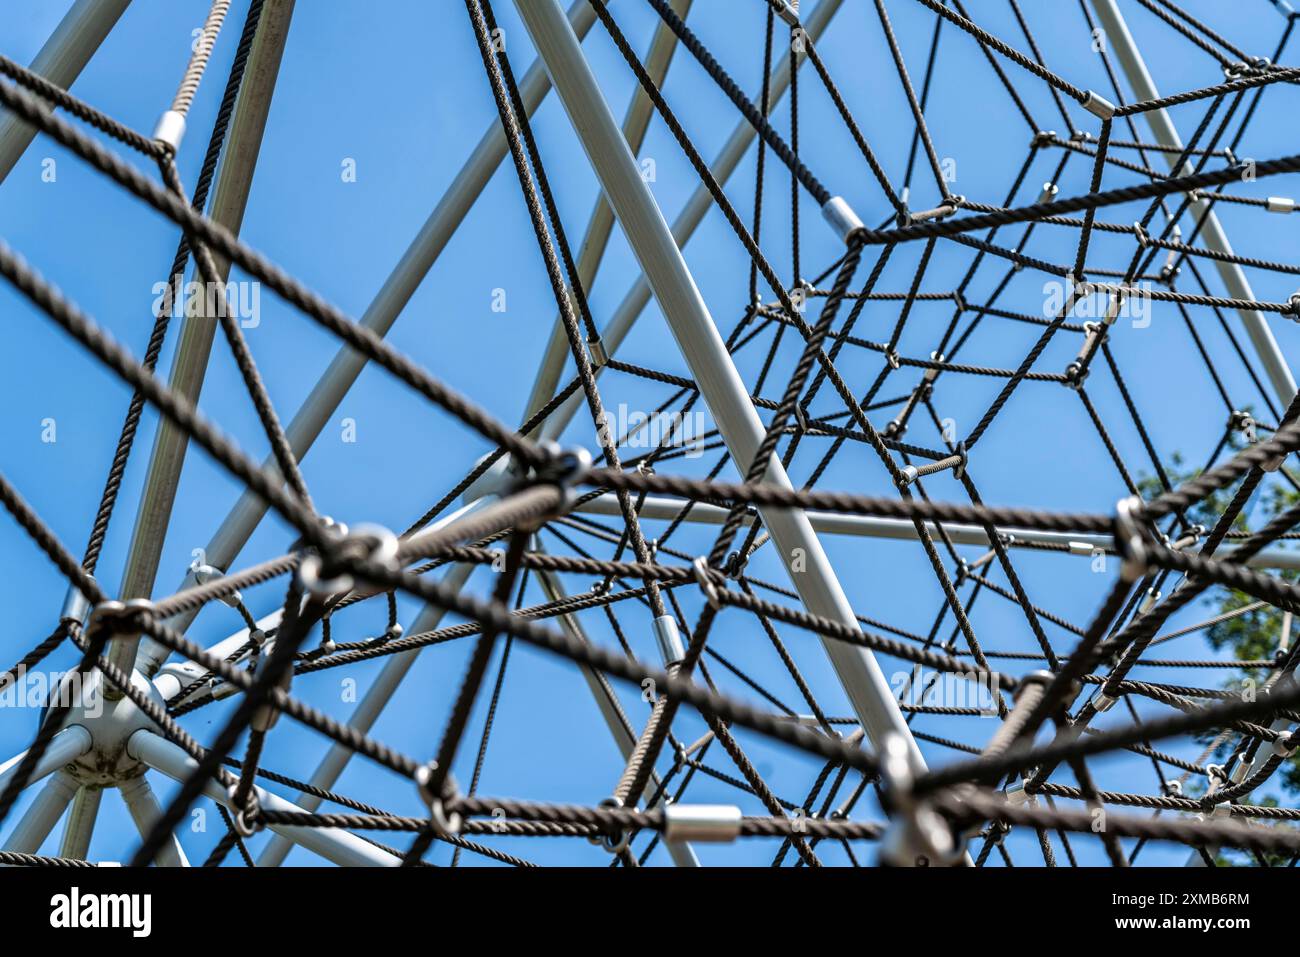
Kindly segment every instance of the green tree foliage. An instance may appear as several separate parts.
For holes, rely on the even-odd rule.
[[[1207,618],[1247,608],[1251,609],[1207,628],[1203,635],[1213,650],[1230,652],[1239,662],[1274,659],[1283,632],[1284,612],[1241,592],[1215,588],[1206,593],[1203,603]],[[1300,502],[1300,491],[1285,481],[1266,483],[1249,507],[1233,521],[1233,538],[1263,527],[1276,516]],[[1228,506],[1236,485],[1212,494],[1188,512],[1189,521],[1212,529]],[[1300,753],[1285,763],[1271,782],[1290,795],[1300,795]],[[1268,668],[1243,667],[1224,680],[1224,687],[1238,692],[1248,682],[1262,683],[1268,677]],[[1218,854],[1217,863],[1224,866],[1253,864],[1286,865],[1289,858],[1270,856],[1265,860],[1233,851]],[[1177,486],[1195,477],[1202,470],[1188,467],[1182,455],[1175,453],[1164,469],[1172,485]],[[1137,483],[1144,499],[1149,500],[1165,490],[1157,476],[1143,475]],[[1240,735],[1226,736],[1212,754],[1212,761],[1227,760]],[[1278,806],[1277,797],[1256,793],[1250,802],[1266,806]],[[1198,778],[1189,782],[1188,797],[1204,791],[1205,782]],[[1208,732],[1198,738],[1207,746],[1219,738],[1216,732]],[[1293,582],[1299,576],[1293,571],[1273,572]],[[1245,447],[1237,433],[1233,434],[1232,451]],[[1295,622],[1294,637],[1300,637],[1300,621]]]

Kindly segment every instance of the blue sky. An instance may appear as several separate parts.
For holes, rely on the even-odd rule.
[[[467,17],[460,0],[298,0],[241,237],[350,314],[359,317],[496,114]],[[551,326],[555,305],[513,170],[504,164],[402,313],[388,341],[507,421],[518,421]],[[153,288],[171,261],[177,230],[47,138],[38,137],[0,189],[0,235],[138,355],[148,335]],[[75,552],[82,550],[130,393],[7,285],[0,288],[10,347],[0,353],[0,467]],[[302,465],[319,510],[349,522],[372,521],[402,530],[463,475],[488,445],[379,370],[367,369]],[[622,765],[575,668],[536,651],[514,648],[480,789],[485,794],[594,803],[611,791]],[[1076,397],[1057,383],[1025,383],[981,443],[970,469],[986,502],[1108,513],[1125,491]],[[972,39],[946,24],[926,115],[939,157],[955,161],[954,193],[1000,205],[1032,137]],[[1117,330],[1112,346],[1158,450],[1199,464],[1217,443],[1227,416],[1175,308],[1155,302],[1149,328]],[[146,134],[170,101],[207,3],[136,0],[72,89],[80,97]],[[847,0],[818,48],[893,183],[901,185],[912,139],[912,122],[872,3]],[[943,596],[916,543],[823,538],[858,611],[917,632],[927,630]],[[282,418],[291,417],[337,349],[333,338],[264,290],[261,323],[247,338]],[[461,641],[425,651],[373,734],[418,759],[431,758],[471,646]],[[53,627],[65,586],[13,524],[0,521],[0,600],[8,612],[0,653],[7,667]],[[810,69],[800,75],[801,156],[833,193],[843,194],[873,226],[889,208]],[[167,595],[238,496],[238,485],[200,452],[188,456],[155,596]],[[742,315],[749,273],[744,250],[715,211],[685,249],[686,259],[724,335]],[[762,69],[763,2],[697,0],[687,20],[746,91],[757,92]],[[577,244],[599,188],[558,103],[548,97],[533,124],[569,237]],[[1023,5],[1049,67],[1079,86],[1111,92],[1077,3]],[[1016,566],[1036,604],[1084,624],[1110,581],[1077,557],[1015,552]],[[739,117],[687,52],[677,51],[664,95],[705,157],[715,155]],[[1122,6],[1164,94],[1221,81],[1219,65],[1132,2]],[[216,345],[199,406],[258,458],[268,449],[227,348]],[[193,109],[179,165],[188,186],[194,179],[248,3],[236,0]],[[1190,0],[1184,5],[1252,54],[1272,54],[1285,24],[1267,0],[1232,6]],[[758,628],[733,612],[714,632],[715,647],[792,703],[798,694]],[[1296,219],[1222,203],[1218,211],[1240,254],[1289,260]],[[10,0],[0,11],[4,55],[28,63],[70,4],[59,0]],[[156,419],[147,414],[98,575],[109,592],[118,586]],[[642,155],[656,160],[655,195],[670,222],[699,181],[661,122],[652,123]],[[1262,160],[1293,153],[1294,89],[1270,88],[1238,154]],[[741,732],[740,740],[780,796],[800,800],[820,764]],[[963,362],[1014,369],[1039,333],[1027,324],[988,321],[962,353]],[[336,789],[399,813],[419,813],[414,786],[357,759]],[[769,161],[762,247],[784,278],[791,274],[789,178]],[[987,648],[1030,651],[1034,642],[1017,607],[988,594],[975,603],[970,620]],[[652,301],[619,358],[679,374],[689,373]],[[949,375],[938,394],[938,409],[967,434],[1002,385],[998,379]],[[1097,370],[1088,389],[1127,464],[1143,471],[1144,450],[1109,376]],[[617,228],[589,300],[600,326],[639,273]],[[868,448],[851,446],[825,474],[821,487],[892,495],[889,479]],[[914,82],[919,86],[935,17],[918,3],[894,0],[888,8]],[[636,82],[598,24],[584,46],[615,114],[621,118]],[[286,721],[277,729],[267,766],[305,779],[326,747],[323,739]],[[1209,310],[1194,313],[1235,403],[1264,406]],[[782,631],[828,713],[849,713],[826,660],[811,635]],[[137,839],[115,794],[106,798],[91,857],[113,861],[129,855]],[[807,194],[800,196],[803,273],[819,274],[839,252]],[[539,863],[605,863],[604,853],[582,841],[494,842]],[[904,355],[927,356],[951,312],[948,303],[918,303],[899,347]],[[652,409],[670,393],[613,373],[600,380],[607,406]],[[299,678],[294,691],[337,718],[348,715],[337,670]],[[1044,85],[1002,61],[1040,126],[1069,133]],[[950,291],[971,262],[968,248],[939,244],[922,290]],[[1099,786],[1151,788],[1150,768],[1133,755],[1097,762]],[[643,54],[658,18],[642,0],[615,0],[609,8]],[[979,23],[1021,50],[1028,47],[1007,3],[969,3]],[[993,732],[990,721],[919,718],[915,727],[979,746]],[[281,554],[295,537],[275,518],[264,521],[237,564]],[[1025,269],[998,304],[1041,315],[1045,275]],[[517,75],[534,59],[529,41],[508,0],[495,3]],[[382,608],[364,605],[339,617],[335,638],[353,641],[383,628]],[[896,251],[876,288],[906,291],[922,250],[915,242]],[[241,626],[233,611],[218,605],[200,615],[190,636],[209,645]],[[23,749],[36,728],[34,711],[0,719],[0,759]],[[769,863],[774,843],[702,848],[706,863]],[[1071,262],[1077,230],[1038,228],[1033,255]],[[1090,263],[1122,269],[1133,246],[1127,237],[1095,236]],[[859,393],[881,368],[879,355],[845,352],[841,370]],[[1081,345],[1077,334],[1059,334],[1035,368],[1061,372]],[[723,783],[697,775],[690,801],[755,803]],[[1013,205],[1033,202],[1061,152],[1041,153]],[[1290,277],[1251,271],[1258,299],[1283,301],[1296,289]],[[1086,192],[1092,163],[1075,155],[1058,182],[1062,197]],[[858,332],[887,340],[897,305],[868,306]],[[1293,175],[1233,187],[1241,196],[1295,195],[1300,185]],[[747,217],[753,202],[753,150],[727,188]],[[922,157],[913,176],[912,208],[931,207],[938,197]],[[222,724],[224,707],[208,707],[183,722],[200,740]],[[208,832],[181,836],[192,859],[204,857],[220,832],[214,814]],[[1000,264],[984,266],[966,298],[981,303],[1004,272]],[[638,654],[653,657],[648,614],[628,613]],[[1300,330],[1276,314],[1268,319],[1286,355],[1296,354]],[[245,596],[256,615],[272,611],[282,594],[278,583]],[[766,394],[776,397],[797,356],[788,340]],[[1168,644],[1166,657],[1209,657],[1201,637]],[[1170,112],[1186,137],[1203,116],[1204,101]],[[1151,680],[1205,682],[1205,672],[1146,668]],[[681,532],[676,547],[707,553],[712,530]],[[784,584],[780,566],[766,549],[755,558],[755,574]],[[1144,863],[1178,863],[1186,852],[1163,844],[1144,851]],[[766,350],[766,338],[736,359],[750,382]],[[932,498],[964,500],[959,485],[944,476],[927,485]],[[1131,223],[1146,209],[1139,203],[1105,211],[1106,221]],[[484,713],[478,709],[460,756],[471,763]],[[581,414],[567,437],[592,449],[594,433]],[[614,641],[599,613],[583,619],[597,641]],[[1071,104],[1073,126],[1095,134],[1099,121]],[[382,661],[345,670],[363,689]],[[1135,174],[1109,167],[1105,188],[1137,182]],[[646,708],[622,686],[625,708],[638,726]],[[915,369],[884,387],[886,397],[912,388]],[[942,746],[923,746],[931,765],[959,756]],[[791,472],[801,482],[817,460],[805,450]],[[703,724],[684,714],[678,736],[693,741]],[[714,461],[709,457],[670,466],[699,475]],[[1023,838],[1011,838],[1016,860],[1036,860]],[[1100,849],[1077,840],[1081,861],[1102,861]],[[908,440],[935,445],[933,430],[918,424]],[[57,421],[57,442],[42,442],[42,420]],[[681,598],[692,623],[700,602],[683,588]],[[343,418],[355,420],[357,442],[342,442]],[[1047,627],[1058,651],[1070,647],[1069,634]],[[56,160],[56,182],[41,181],[44,159]],[[491,310],[496,288],[508,294],[506,313]],[[725,691],[748,691],[713,667]],[[828,389],[813,410],[838,411]],[[346,159],[356,160],[356,182],[340,177]],[[711,753],[710,765],[732,772],[723,754]],[[404,599],[401,618],[408,624],[418,607]],[[1206,616],[1200,605],[1170,626]],[[170,369],[174,333],[159,368]],[[887,676],[906,667],[884,659]],[[480,571],[470,588],[491,587]],[[788,130],[786,102],[775,121]],[[428,860],[448,861],[443,845]]]

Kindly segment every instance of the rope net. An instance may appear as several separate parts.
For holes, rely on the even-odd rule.
[[[733,15],[762,26],[759,50],[711,49],[711,12],[684,0],[626,0],[653,13],[652,35],[635,35],[620,4],[579,0],[570,15],[625,71],[600,84],[636,82],[625,135],[639,153],[649,125],[697,179],[699,202],[672,226],[683,246],[705,212],[743,269],[701,283],[719,354],[686,343],[670,307],[652,339],[623,339],[653,292],[643,281],[614,313],[588,297],[616,217],[602,198],[585,234],[559,210],[548,175],[564,160],[553,136],[533,134],[537,82],[519,72],[520,44],[505,44],[490,0],[466,0],[466,21],[446,28],[477,47],[532,233],[502,238],[512,257],[540,256],[555,299],[554,350],[515,429],[308,288],[203,212],[268,0],[250,3],[200,177],[186,192],[170,127],[146,138],[3,56],[0,104],[172,221],[181,237],[168,277],[224,285],[230,262],[455,422],[482,437],[486,448],[397,535],[362,516],[323,517],[298,464],[313,440],[286,428],[230,303],[209,303],[274,455],[260,466],[155,368],[170,333],[167,300],[147,341],[120,343],[1,241],[0,275],[134,391],[84,554],[79,560],[1,475],[0,499],[71,585],[61,616],[0,683],[73,646],[81,673],[145,714],[150,745],[131,738],[132,779],[172,747],[189,764],[131,861],[162,861],[190,807],[219,793],[223,833],[203,850],[208,866],[280,862],[274,829],[306,827],[389,864],[533,863],[536,855],[583,864],[1139,864],[1172,843],[1203,862],[1293,865],[1300,858],[1295,613],[1300,486],[1291,454],[1300,447],[1300,396],[1273,333],[1300,319],[1296,264],[1255,256],[1250,223],[1293,213],[1284,186],[1300,155],[1247,159],[1256,131],[1289,121],[1299,69],[1283,67],[1297,15],[1278,0],[1271,49],[1248,49],[1172,0],[1133,0],[1124,10],[1207,81],[1170,96],[1144,95],[1111,2],[1062,3],[1058,23],[1012,0],[989,21],[957,0],[871,0],[852,12],[885,52],[867,82],[853,58],[831,55],[838,3],[737,2]],[[294,531],[277,552],[197,564],[177,593],[119,602],[95,579],[144,408],[215,460]],[[364,706],[338,717],[315,676],[404,672],[422,651],[455,677],[452,693],[420,699],[420,752],[387,746]],[[537,739],[591,738],[560,787],[526,762],[493,763],[498,716],[508,699],[525,702]],[[80,705],[53,702],[27,752],[0,777],[1,825]],[[735,120],[753,171],[701,155],[686,95]],[[958,143],[937,122],[984,99],[1007,103],[1024,128]],[[307,729],[343,758],[308,782],[275,770],[305,745],[285,728]],[[217,2],[176,97],[189,110],[229,4]],[[352,755],[387,775],[362,795],[334,789]],[[582,727],[547,726],[560,696],[583,697]],[[76,859],[6,848],[4,864],[70,866]],[[883,129],[862,105],[894,98],[906,122]],[[205,648],[191,627],[201,609],[208,628],[242,631]],[[759,68],[760,84],[747,91],[730,74]]]

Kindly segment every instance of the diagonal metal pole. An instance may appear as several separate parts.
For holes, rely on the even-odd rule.
[[[271,829],[340,866],[397,867],[401,860],[344,829],[270,825]],[[128,739],[127,750],[130,756],[178,781],[183,781],[196,771],[199,765],[181,748],[143,728]],[[277,812],[298,812],[302,808],[257,786],[255,792],[261,807]],[[205,795],[228,808],[231,798],[216,780],[209,780],[205,786]]]
[[[228,139],[209,213],[211,218],[239,235],[296,0],[268,0],[263,11],[231,122]],[[151,598],[188,445],[188,434],[163,418],[157,427],[120,590],[122,599]],[[204,314],[184,317],[169,379],[170,389],[196,403],[202,387],[218,319]],[[139,636],[119,636],[113,640],[108,659],[128,673],[135,667]],[[229,273],[230,263],[218,256],[218,278],[224,282]]]
[[[1115,0],[1093,0],[1093,5],[1132,89],[1139,100],[1157,100],[1160,95]],[[1257,310],[1239,309],[1239,315],[1282,408],[1288,406],[1297,393],[1296,380],[1263,315]],[[1184,145],[1168,113],[1163,108],[1142,113],[1158,144],[1174,152],[1161,152],[1175,176],[1193,173],[1189,163],[1181,170],[1173,170]],[[1193,219],[1200,227],[1200,233],[1207,248],[1222,254],[1233,255],[1232,247],[1208,201],[1199,198],[1190,205]],[[1231,297],[1258,301],[1241,266],[1235,263],[1216,260],[1215,265]]]
[[[764,436],[764,427],[675,241],[622,136],[579,45],[555,0],[515,0],[516,8],[550,74],[556,90],[655,297],[736,462],[751,462]],[[765,509],[762,513],[796,589],[809,611],[855,627],[854,612],[806,516],[800,510]],[[889,734],[898,735],[907,745],[909,757],[919,771],[925,763],[874,656],[864,648],[822,641],[857,716],[878,748]],[[789,480],[777,456],[772,456],[765,481],[789,488]]]
[[[507,144],[499,122],[493,121],[361,318],[361,324],[382,337],[387,333],[470,210],[506,154]],[[341,348],[285,430],[295,456],[303,459],[367,363],[366,357],[347,346]],[[268,510],[265,502],[247,490],[224,520],[205,550],[208,562],[219,568],[228,569]],[[520,94],[531,116],[550,90],[550,81],[540,63],[534,63],[520,81]],[[568,13],[576,34],[585,36],[596,18],[587,0],[575,0]],[[159,664],[166,652],[151,644],[148,661],[141,661],[145,673]],[[179,617],[173,624],[183,631],[193,619],[194,612]],[[268,459],[265,469],[277,473],[272,460]]]
[[[60,856],[73,859],[88,860],[90,846],[104,791],[100,788],[80,787],[77,792],[65,823],[60,849]]]
[[[651,291],[644,275],[638,278],[601,331],[602,344],[609,355],[614,355],[649,302]],[[709,168],[718,184],[724,187],[757,136],[755,128],[743,118],[738,123]],[[684,247],[714,202],[707,187],[701,184],[695,190],[672,224],[672,235],[679,249]],[[818,41],[841,6],[842,0],[823,0],[801,23],[812,43]],[[550,416],[542,431],[544,438],[558,438],[583,404],[584,397],[575,393]],[[793,56],[788,51],[773,69],[769,83],[768,113],[773,111],[790,85]],[[598,377],[603,370],[603,366],[593,370]],[[798,59],[797,68],[808,58]]]
[[[91,749],[92,741],[90,732],[80,725],[70,725],[57,733],[50,742],[27,782],[29,787],[45,777],[85,754]],[[26,750],[0,765],[0,794],[10,784],[27,752]]]
[[[569,340],[561,317],[556,315],[550,337],[524,415],[524,422],[549,401],[557,389],[562,372],[571,358]],[[597,198],[582,241],[576,263],[577,274],[584,289],[589,291],[607,247],[614,223],[613,211],[601,193]],[[645,69],[656,85],[662,86],[678,42],[677,34],[662,19],[654,34],[649,51],[644,60]],[[639,153],[650,121],[654,113],[654,105],[639,84],[634,93],[622,126],[623,135],[633,153]],[[678,17],[685,20],[693,0],[672,0],[671,7]]]
[[[30,65],[31,70],[64,89],[70,88],[129,5],[130,0],[77,0],[48,39]],[[36,135],[36,128],[24,122],[11,113],[6,113],[0,120],[0,183],[5,180]]]
[[[55,774],[33,801],[4,844],[3,849],[14,853],[37,854],[40,848],[66,810],[78,789],[77,783],[64,770]]]
[[[158,801],[150,785],[146,776],[142,774],[119,786],[119,791],[142,839],[150,833],[155,822],[162,812]],[[159,866],[174,867],[190,867],[189,863],[176,835],[173,833],[170,841],[159,853],[154,862]]]

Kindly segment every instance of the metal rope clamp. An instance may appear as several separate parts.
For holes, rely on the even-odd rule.
[[[1293,731],[1280,737],[1271,743],[1274,754],[1284,759],[1292,757],[1300,746],[1300,736]]]
[[[629,847],[632,837],[632,831],[624,827],[617,827],[594,836],[590,840],[603,848],[612,855],[619,855]],[[621,809],[625,806],[621,799],[612,796],[602,800],[598,806],[602,808]]]
[[[225,572],[215,566],[204,563],[193,563],[188,569],[180,590],[206,585],[225,577]],[[237,608],[242,601],[241,593],[237,589],[226,595],[217,596],[217,600],[232,608]]]
[[[83,633],[88,643],[91,635],[97,628],[106,627],[106,619],[125,619],[150,610],[153,604],[145,599],[134,599],[127,602],[107,600],[93,606],[90,610]],[[109,629],[111,635],[134,629],[120,626]]]
[[[1140,498],[1133,496],[1121,500],[1117,503],[1114,538],[1116,550],[1122,559],[1121,574],[1124,580],[1131,583],[1138,580],[1144,576],[1149,566],[1148,559],[1140,524],[1139,517],[1143,504]]]
[[[721,604],[719,593],[705,557],[700,555],[692,562],[692,566],[696,580],[710,606],[715,609],[720,608]]]
[[[438,765],[436,759],[418,768],[414,775],[420,797],[425,806],[429,809],[431,826],[437,835],[444,838],[459,836],[463,823],[463,818],[459,813],[453,812],[449,814],[446,808],[446,801],[454,797],[458,791],[453,775],[449,773],[443,783],[441,795],[435,795],[432,790],[432,777]]]
[[[79,625],[83,623],[92,606],[90,600],[74,585],[69,585],[60,611],[59,622],[73,622]]]
[[[344,529],[343,533],[330,549],[332,564],[343,558],[359,559],[364,562],[392,566],[399,556],[399,543],[395,533],[383,526],[368,523],[360,524],[350,533],[345,526],[335,526]],[[318,552],[310,551],[302,558],[297,572],[299,585],[309,594],[322,599],[351,592],[355,584],[353,576],[344,572],[328,577],[321,577],[327,562]]]
[[[1295,292],[1288,298],[1286,308],[1282,313],[1293,321],[1300,322],[1300,292]]]
[[[556,443],[548,440],[540,444],[546,455],[546,460],[535,468],[531,480],[532,484],[547,483],[555,485],[561,491],[561,500],[556,509],[556,514],[564,514],[572,508],[575,497],[573,488],[589,471],[592,465],[592,457],[588,450],[580,446],[575,446],[563,451]],[[539,527],[548,519],[538,519],[535,524]],[[526,478],[519,487],[529,484]]]
[[[918,798],[912,793],[915,776],[907,741],[900,734],[888,733],[882,741],[878,754],[881,776],[885,786],[884,794],[892,822],[882,838],[880,858],[882,864],[905,867],[953,864],[958,860],[962,851],[948,823],[927,801]]]
[[[965,440],[959,440],[954,449],[954,454],[959,457],[959,461],[952,469],[952,474],[955,479],[960,480],[964,478],[968,463],[968,454]]]
[[[326,596],[337,591],[351,590],[353,582],[348,576],[342,576],[321,580],[322,563],[321,556],[313,549],[306,549],[306,539],[300,537],[291,548],[291,551],[300,550],[304,552],[299,561],[296,573],[296,580],[303,591],[309,594]],[[321,516],[320,521],[326,537],[336,542],[345,539],[348,533],[348,525],[335,521],[331,516]]]
[[[169,109],[160,116],[153,131],[152,138],[155,142],[162,144],[173,157],[178,151],[186,130],[186,117],[179,112]]]
[[[261,809],[255,788],[250,790],[246,802],[239,803],[237,797],[240,785],[237,781],[226,791],[232,813],[232,826],[239,836],[246,839],[250,838],[260,831],[264,826],[260,820]]]

